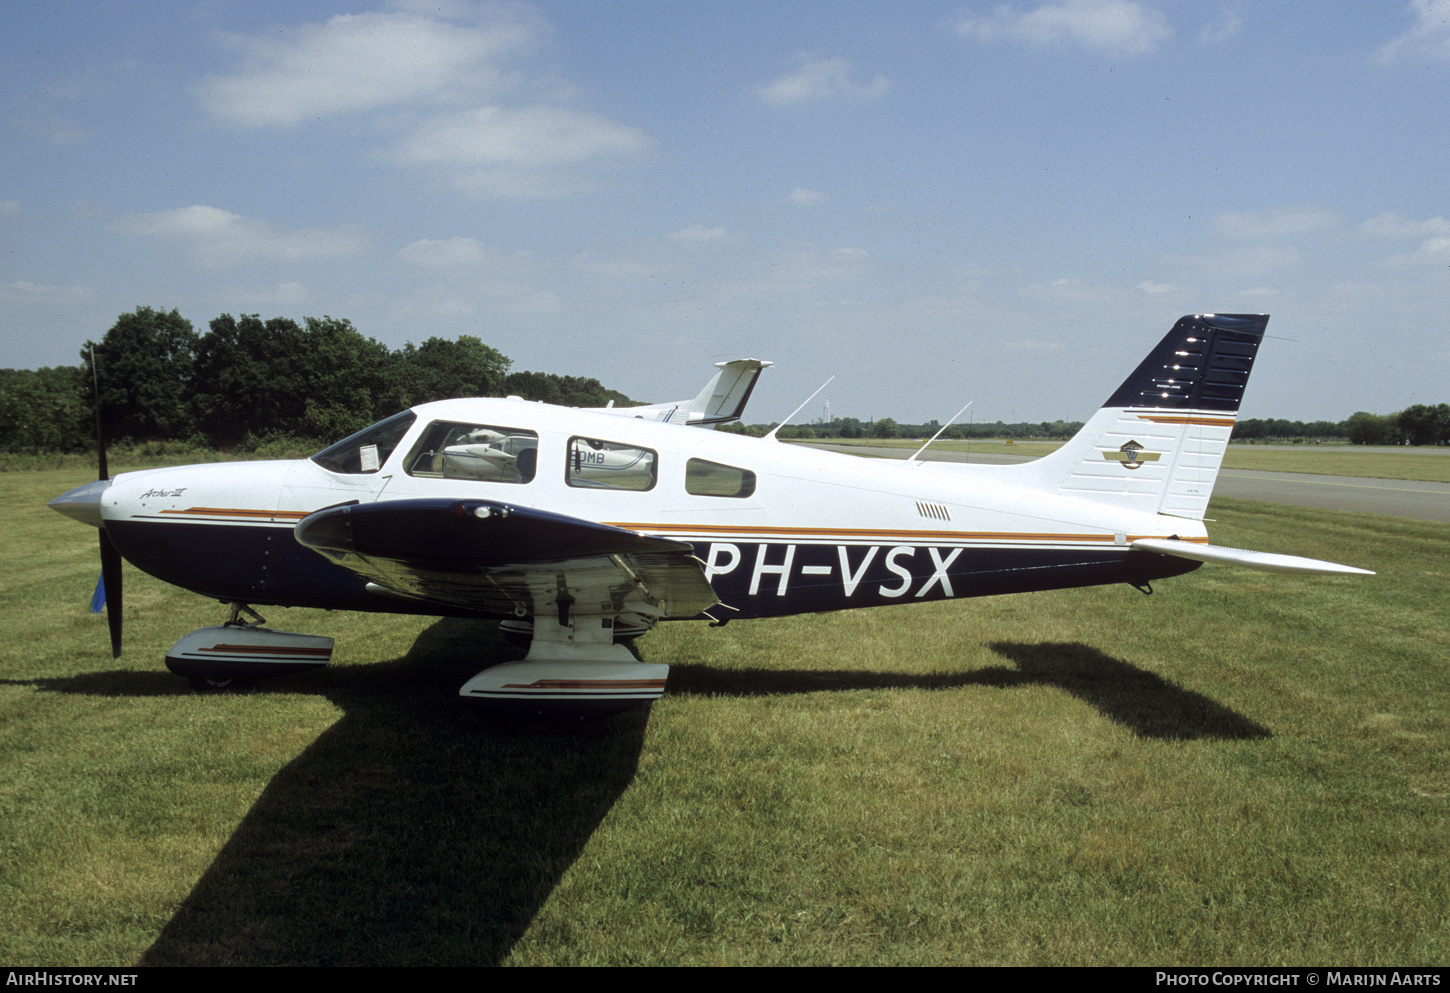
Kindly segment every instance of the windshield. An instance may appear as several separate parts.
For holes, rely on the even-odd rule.
[[[351,435],[311,457],[312,461],[335,473],[358,474],[375,472],[379,470],[416,420],[416,415],[411,410],[401,412]]]

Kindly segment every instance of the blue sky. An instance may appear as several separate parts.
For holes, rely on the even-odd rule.
[[[0,368],[77,364],[79,347],[137,305],[179,310],[200,328],[220,313],[344,317],[388,345],[475,334],[526,369],[592,376],[643,401],[693,394],[715,361],[749,355],[774,360],[747,419],[783,417],[831,374],[838,377],[804,414],[944,419],[970,399],[975,420],[1085,419],[1180,314],[1266,311],[1274,316],[1243,414],[1317,420],[1450,398],[1450,0],[1198,3],[1169,0],[1018,0],[1009,3],[391,2],[8,3],[0,46]]]

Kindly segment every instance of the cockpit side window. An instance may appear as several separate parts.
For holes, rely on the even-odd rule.
[[[578,487],[648,491],[656,485],[658,457],[655,451],[624,444],[574,436],[569,442],[566,481],[569,486]]]
[[[538,436],[536,432],[520,428],[436,420],[427,427],[405,461],[404,469],[410,476],[432,478],[461,479],[520,484],[532,481],[537,471]]]
[[[364,474],[378,472],[416,420],[416,415],[410,410],[401,412],[351,435],[337,443],[312,456],[311,460],[329,471],[342,474]]]
[[[756,487],[756,475],[753,471],[695,458],[687,460],[685,483],[686,492],[692,495],[743,498],[752,496]]]

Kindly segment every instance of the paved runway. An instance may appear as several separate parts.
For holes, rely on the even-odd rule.
[[[1235,470],[1221,470],[1215,486],[1214,496],[1325,509],[1377,514],[1450,523],[1450,484],[1314,474]],[[928,450],[924,459],[938,461],[1014,463],[1031,460],[1017,456],[977,453],[935,452]],[[817,443],[813,447],[855,454],[905,458],[912,454],[913,448],[888,448]]]
[[[1317,508],[1379,514],[1425,520],[1450,522],[1450,484],[1325,475],[1239,470],[1221,470],[1215,485],[1214,496]]]

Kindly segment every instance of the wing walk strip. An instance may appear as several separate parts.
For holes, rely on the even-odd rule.
[[[729,538],[779,541],[821,539],[837,541],[925,543],[933,542],[998,543],[1077,543],[1117,545],[1117,535],[1110,533],[1003,532],[977,532],[934,530],[858,529],[840,528],[765,528],[754,526],[643,523],[639,522],[604,522],[611,526],[649,534],[668,535],[690,538]],[[1125,544],[1143,538],[1168,538],[1166,535],[1130,535],[1125,535]],[[1208,544],[1206,536],[1179,539],[1187,542]]]

